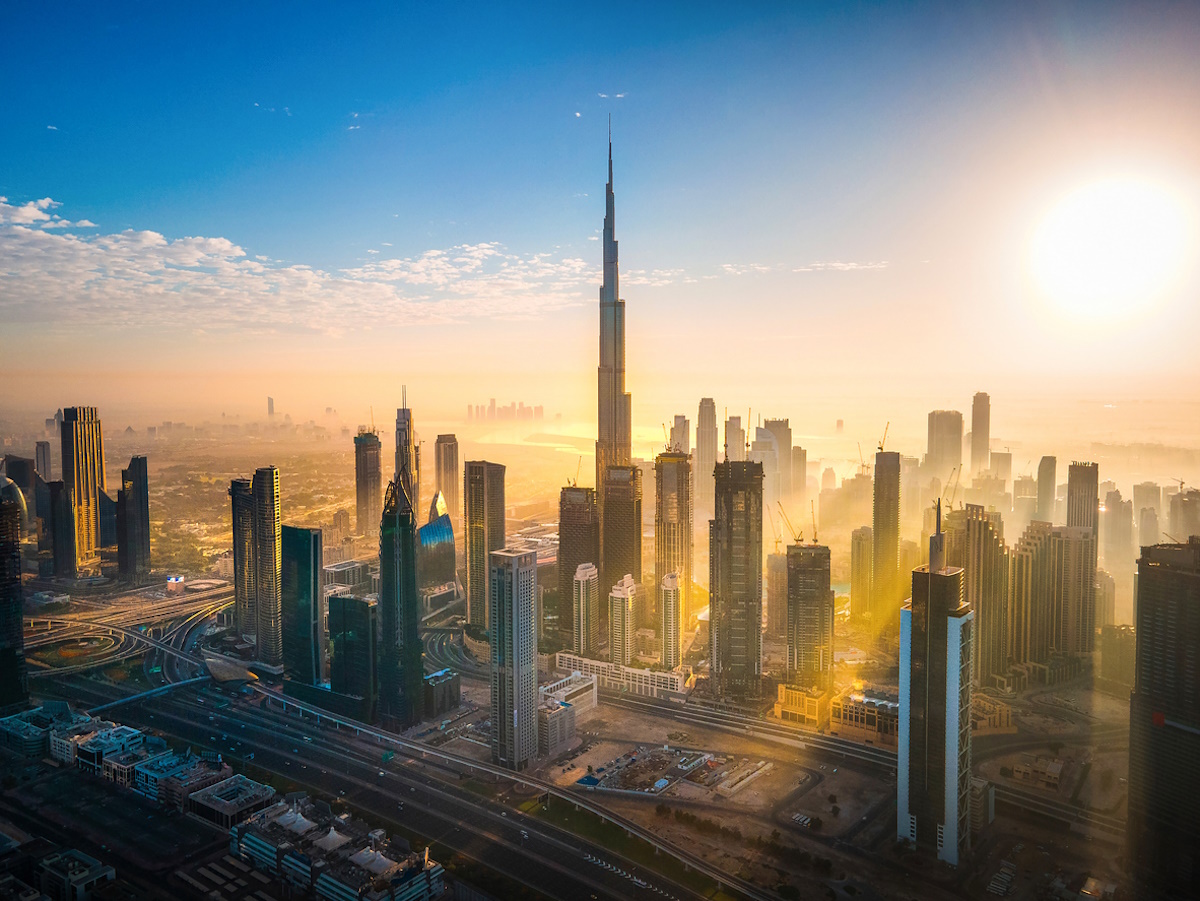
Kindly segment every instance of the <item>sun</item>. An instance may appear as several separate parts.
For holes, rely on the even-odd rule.
[[[1180,277],[1189,240],[1189,223],[1182,203],[1169,191],[1155,182],[1130,178],[1114,178],[1085,186],[1066,196],[1049,212],[1034,234],[1031,250],[1031,271],[1044,295],[1069,315],[1108,319],[1137,314],[1147,309]]]

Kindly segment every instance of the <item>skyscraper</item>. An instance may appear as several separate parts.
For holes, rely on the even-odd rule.
[[[559,627],[565,639],[579,634],[579,627],[575,620],[579,609],[572,603],[578,571],[581,566],[592,565],[599,571],[600,557],[600,525],[595,489],[570,485],[561,489],[559,509],[558,582]],[[599,629],[598,618],[589,628]]]
[[[281,596],[281,511],[279,489],[279,471],[275,466],[256,469],[252,482],[254,513],[254,564],[257,659],[268,668],[279,669],[283,664],[283,650]]]
[[[439,434],[436,440],[435,449],[435,491],[440,492],[444,495],[448,509],[457,517],[460,510],[460,491],[461,479],[459,467],[459,451],[457,437],[453,434]]]
[[[75,527],[76,521],[75,510],[71,502],[71,494],[62,480],[56,480],[48,483],[49,504],[51,523],[51,539],[54,575],[61,579],[74,579],[77,575],[77,567]]]
[[[694,459],[694,484],[697,508],[711,514],[713,501],[713,470],[717,460],[719,434],[716,418],[715,403],[712,398],[702,398],[699,405],[696,432],[696,445]]]
[[[655,459],[655,475],[656,495],[654,545],[655,555],[655,578],[658,590],[656,609],[661,612],[663,579],[668,574],[676,574],[676,587],[685,606],[689,600],[693,576],[694,524],[691,459],[687,452],[673,451],[661,454]]]
[[[1052,624],[1055,598],[1058,592],[1056,573],[1060,572],[1053,559],[1055,544],[1051,539],[1055,528],[1048,522],[1033,521],[1010,552],[1011,561],[1008,645],[1008,655],[1015,665],[1046,665],[1051,653],[1054,630]]]
[[[677,413],[670,431],[669,442],[671,449],[687,455],[691,453],[690,424],[686,416]]]
[[[1200,645],[1200,538],[1192,537],[1187,543],[1143,547],[1138,566],[1135,685],[1130,698],[1130,712],[1127,841],[1130,862],[1138,878],[1154,890],[1154,897],[1195,897],[1200,885],[1200,822],[1195,815],[1195,799],[1200,796],[1200,672],[1195,656]],[[1151,894],[1134,892],[1139,898]]]
[[[1051,558],[1055,567],[1051,584],[1053,595],[1051,615],[1051,647],[1059,653],[1076,656],[1094,652],[1096,617],[1096,542],[1094,530],[1080,526],[1054,527],[1050,532]]]
[[[899,609],[902,593],[899,568],[900,520],[900,484],[901,470],[899,453],[879,451],[876,455],[873,494],[872,559],[872,573],[870,610],[873,629],[877,631],[895,622],[894,618]]]
[[[23,595],[21,579],[21,559],[20,542],[23,528],[21,507],[16,501],[0,500],[0,715],[5,716],[25,708],[28,703],[27,671],[23,643]]]
[[[326,649],[324,613],[324,578],[322,554],[322,533],[320,529],[301,528],[281,525],[281,572],[280,585],[284,675],[292,681],[308,685],[315,685],[323,681]]]
[[[873,535],[871,527],[861,527],[851,532],[851,576],[850,613],[853,620],[858,621],[868,612],[870,603],[871,576],[873,556]]]
[[[746,461],[746,433],[742,426],[740,415],[726,418],[725,428],[724,457],[725,462],[734,461]]]
[[[928,413],[928,426],[927,449],[925,460],[926,471],[929,476],[938,478],[942,484],[946,484],[955,468],[962,467],[962,455],[963,421],[960,411],[937,410]]]
[[[635,643],[637,627],[636,618],[636,605],[638,586],[628,573],[612,586],[609,595],[609,650],[611,662],[626,666],[630,665],[635,655]]]
[[[1098,464],[1086,463],[1074,462],[1069,466],[1067,500],[1067,525],[1090,528],[1095,532],[1098,526],[1099,502]]]
[[[1052,456],[1043,456],[1039,463],[1037,475],[1037,500],[1036,519],[1043,522],[1052,523],[1054,518],[1054,511],[1057,493],[1056,474],[1056,458]]]
[[[1082,594],[1078,607],[1071,605],[1064,611],[1063,628],[1068,630],[1063,637],[1069,653],[1090,653],[1094,647],[1096,595],[1095,576],[1098,563],[1099,539],[1099,485],[1097,464],[1074,462],[1069,466],[1067,498],[1067,526],[1090,529],[1091,540],[1084,549],[1090,552],[1090,557],[1079,561],[1081,569],[1077,574],[1078,586]],[[1070,618],[1077,608],[1079,613],[1078,619]]]
[[[235,598],[235,627],[243,637],[252,638],[257,632],[255,557],[255,501],[251,479],[233,479],[228,492],[231,502],[232,524],[232,545]]]
[[[401,407],[397,409],[396,424],[395,479],[401,479],[401,474],[405,472],[403,493],[414,511],[421,509],[420,497],[421,479],[419,448],[412,411],[407,407],[406,388],[402,392],[403,399]]]
[[[709,526],[710,552],[710,670],[715,696],[722,698],[757,698],[761,692],[762,658],[762,496],[763,472],[761,464],[726,460],[716,466],[715,515]]]
[[[594,658],[599,651],[600,618],[599,573],[597,567],[591,563],[582,563],[576,567],[572,583],[572,624],[573,628],[572,641],[572,649],[575,654],[587,658]]]
[[[897,767],[897,834],[921,848],[937,852],[937,858],[955,866],[970,846],[971,702],[971,668],[974,616],[965,599],[962,569],[947,566],[939,507],[935,534],[930,539],[930,562],[912,573],[912,597],[901,610],[900,643],[900,704]]]
[[[801,511],[802,516],[805,508],[809,506],[807,488],[807,452],[803,447],[793,446],[791,453],[791,473],[793,488],[792,498],[794,503]]]
[[[779,544],[777,540],[776,551],[767,555],[766,576],[766,631],[768,635],[778,638],[786,635],[788,610],[787,567],[787,554],[778,552]]]
[[[340,694],[364,698],[363,713],[368,721],[375,721],[378,692],[378,648],[379,640],[378,601],[346,595],[332,595],[329,600],[330,688]]]
[[[614,585],[624,574],[631,574],[635,582],[640,584],[642,575],[641,525],[642,521],[642,474],[638,466],[609,466],[604,483],[604,496],[602,520],[602,547],[603,563],[602,582]]]
[[[797,543],[787,546],[787,645],[786,670],[788,684],[806,687],[831,688],[833,683],[834,645],[834,594],[830,579],[830,551],[828,547],[812,544],[805,545]]]
[[[974,395],[972,406],[971,434],[971,474],[979,474],[989,469],[990,465],[989,455],[990,449],[990,398],[988,394],[983,392],[979,392]]]
[[[683,603],[678,576],[674,573],[668,573],[660,582],[660,596],[662,651],[661,664],[668,669],[673,669],[682,663],[681,631],[683,612]]]
[[[596,488],[604,484],[608,467],[631,465],[631,398],[625,389],[625,303],[619,292],[618,244],[615,238],[615,206],[613,186],[612,146],[610,135],[608,180],[606,188],[606,211],[603,227],[603,281],[599,295],[600,315],[598,385],[598,432],[596,446]]]
[[[492,551],[489,557],[489,624],[491,659],[491,742],[493,762],[517,771],[526,769],[537,753],[538,652],[536,622],[537,570],[536,553],[507,549]]]
[[[1104,508],[1105,533],[1104,550],[1105,567],[1109,572],[1122,575],[1122,582],[1127,571],[1131,570],[1135,560],[1133,522],[1134,524],[1134,506],[1132,501],[1123,500],[1120,490],[1112,490],[1106,494]]]
[[[76,570],[94,568],[99,562],[99,550],[102,545],[100,503],[100,494],[106,491],[104,446],[100,420],[96,407],[72,407],[64,409],[61,437],[63,482],[70,497],[75,519]]]
[[[143,584],[150,574],[150,531],[147,459],[143,456],[133,456],[127,469],[122,470],[121,487],[118,492],[116,505],[118,558],[118,568],[121,579],[136,585]]]
[[[464,468],[464,531],[466,562],[467,621],[488,629],[489,591],[489,554],[505,547],[505,469],[504,465],[481,461],[468,461]]]
[[[379,714],[406,728],[420,721],[424,712],[423,649],[419,634],[421,603],[418,585],[416,519],[415,509],[405,491],[411,482],[408,472],[402,471],[386,490],[380,534],[380,679]]]
[[[49,441],[43,440],[36,441],[35,458],[35,467],[38,474],[47,482],[52,480],[51,446]]]
[[[781,482],[781,458],[777,441],[773,433],[762,427],[756,427],[751,445],[745,460],[762,464],[764,474],[763,491],[764,505],[769,509],[777,509],[778,504],[783,498],[780,488]]]
[[[792,464],[792,432],[788,419],[764,419],[763,427],[775,437],[777,457],[779,472],[779,490],[780,498],[788,502],[793,498],[793,480],[794,476]]]
[[[356,476],[356,530],[358,534],[371,538],[377,538],[382,515],[382,496],[383,490],[381,460],[381,444],[377,431],[361,427],[354,439]]]
[[[974,614],[975,626],[973,677],[976,684],[982,687],[993,687],[993,678],[1007,675],[1009,664],[1008,644],[1009,632],[1009,588],[1010,564],[1009,551],[1003,537],[1003,524],[999,512],[987,511],[980,505],[969,504],[963,509],[950,511],[946,520],[945,544],[947,564],[962,568],[966,602]]]

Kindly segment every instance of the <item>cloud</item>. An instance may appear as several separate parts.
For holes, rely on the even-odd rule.
[[[581,117],[581,113],[578,111],[577,110],[574,114],[576,118],[580,118]]]
[[[826,271],[848,271],[884,269],[890,265],[887,261],[871,261],[857,262],[834,260],[809,262],[802,265],[746,263],[742,264],[721,264],[720,269],[725,275],[738,276],[788,271],[795,273]]]
[[[352,126],[348,126],[347,130],[358,130],[362,127],[358,125],[350,125]]]
[[[831,271],[848,271],[885,269],[890,265],[887,261],[853,262],[839,261],[818,261],[793,269],[792,272]]]
[[[58,131],[57,126],[51,125],[47,125],[47,130]]]
[[[622,276],[623,285],[634,286],[661,287],[677,283],[684,279],[684,269],[668,269],[636,270],[632,269],[624,272]]]

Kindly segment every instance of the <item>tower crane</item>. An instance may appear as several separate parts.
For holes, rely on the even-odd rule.
[[[953,502],[959,487],[961,471],[961,466],[956,466],[947,482],[943,495],[948,510],[952,508]]]
[[[815,513],[815,501],[810,500],[810,509],[813,527],[813,544],[817,543],[818,539],[817,530],[817,525]]]
[[[769,505],[768,504],[767,510],[773,534],[774,534],[775,550],[777,556],[780,552],[780,547],[781,541],[780,534],[775,522],[773,514]]]
[[[857,442],[858,452],[860,459],[860,475],[866,475],[868,471],[868,468],[865,462],[861,449],[861,442]]]
[[[799,544],[803,543],[803,536],[802,531],[797,531],[792,524],[786,513],[781,501],[777,501],[777,505],[783,521],[786,526],[788,531],[794,538],[795,543]]]
[[[885,429],[882,437],[878,445],[878,450],[881,454],[883,452],[889,428],[890,428],[890,420],[885,425]]]

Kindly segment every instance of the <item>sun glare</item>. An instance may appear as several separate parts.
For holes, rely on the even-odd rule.
[[[1067,313],[1109,318],[1136,314],[1161,297],[1181,271],[1188,240],[1188,223],[1182,203],[1163,187],[1152,182],[1133,179],[1113,179],[1084,186],[1065,197],[1050,211],[1033,236],[1031,270],[1041,290]]]

